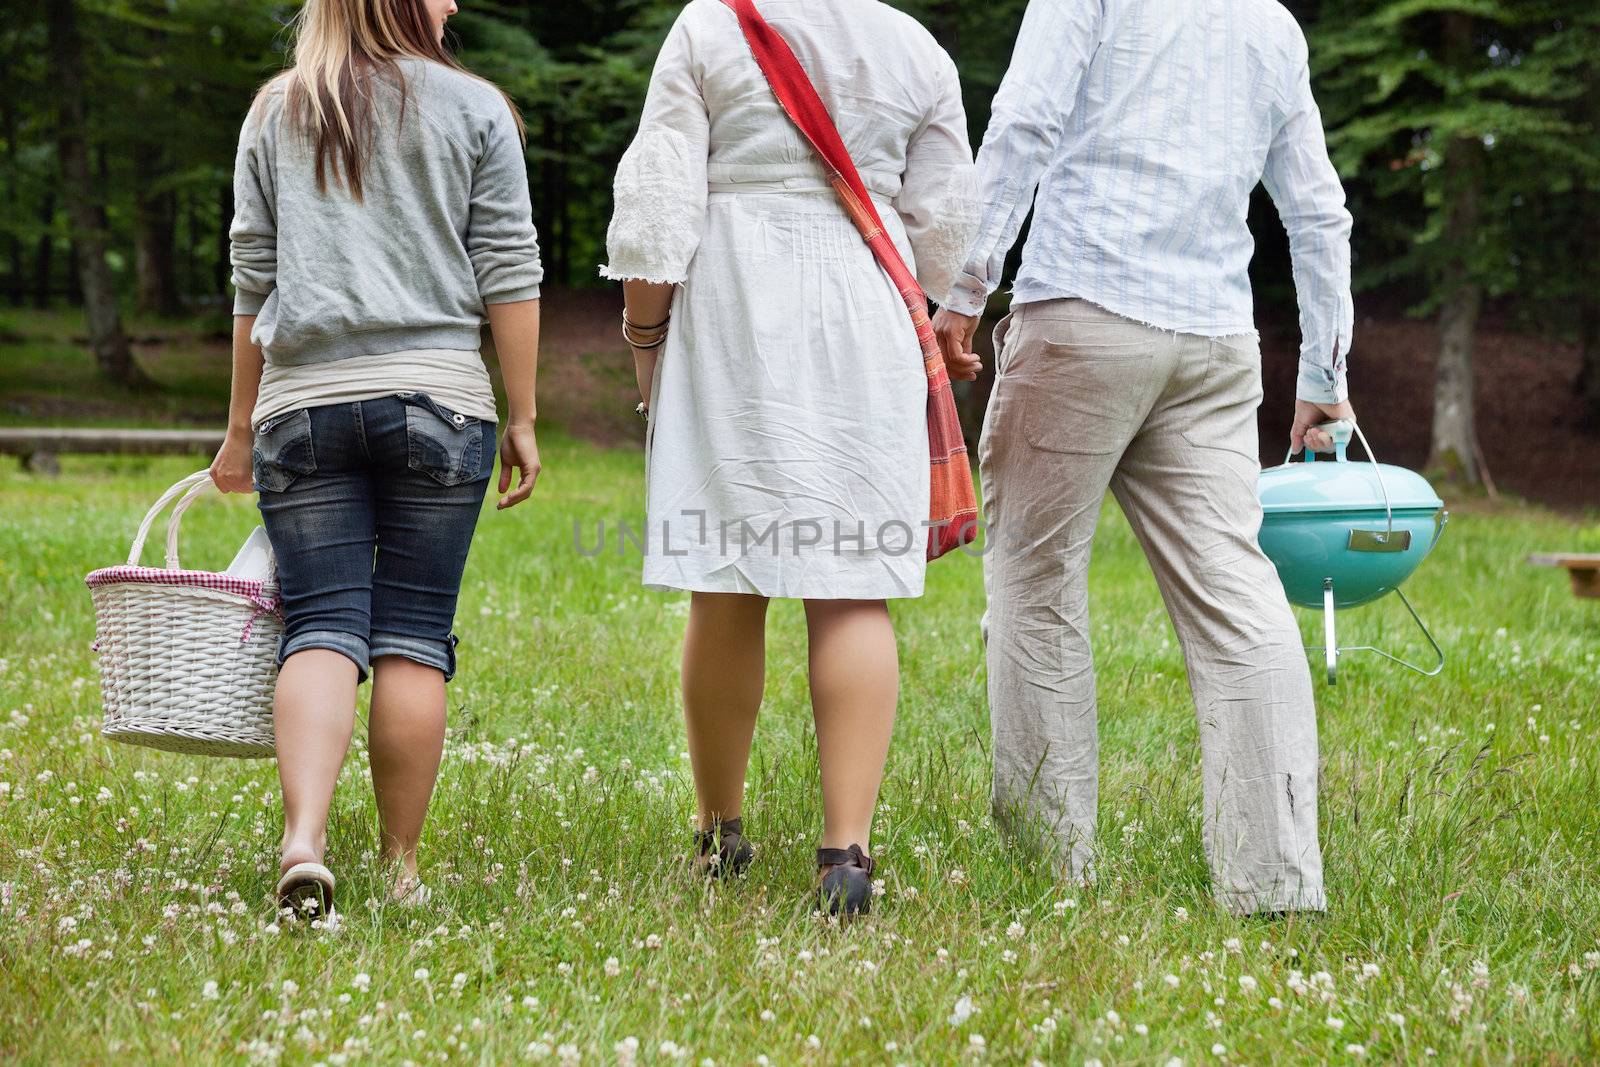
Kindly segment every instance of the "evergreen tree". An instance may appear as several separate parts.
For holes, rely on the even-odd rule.
[[[1563,110],[1572,89],[1561,57],[1536,43],[1550,29],[1545,5],[1506,0],[1331,0],[1323,4],[1312,48],[1335,158],[1344,176],[1356,179],[1389,204],[1388,220],[1418,221],[1414,237],[1407,243],[1379,240],[1380,261],[1363,267],[1362,280],[1369,284],[1399,277],[1421,280],[1426,296],[1419,310],[1436,314],[1439,330],[1430,467],[1450,479],[1476,484],[1481,478],[1473,399],[1473,340],[1483,301],[1512,290],[1518,282],[1517,235],[1510,223],[1519,199],[1570,195],[1570,173],[1582,150],[1571,137],[1577,128]],[[1591,0],[1570,0],[1573,11]]]

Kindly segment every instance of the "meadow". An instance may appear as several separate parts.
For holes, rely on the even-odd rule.
[[[599,522],[640,521],[640,455],[550,436],[544,477],[530,506],[484,517],[457,619],[462,643],[445,765],[422,853],[434,900],[418,911],[381,904],[375,821],[359,734],[334,807],[330,861],[342,880],[341,921],[315,930],[277,918],[270,897],[280,819],[272,763],[204,760],[118,746],[101,739],[87,570],[121,561],[142,511],[195,461],[69,458],[53,480],[0,463],[0,1058],[7,1062],[732,1064],[1592,1062],[1600,1057],[1600,605],[1571,598],[1563,576],[1522,563],[1531,550],[1600,550],[1600,525],[1513,505],[1459,507],[1438,550],[1407,587],[1450,656],[1442,676],[1424,679],[1372,658],[1348,657],[1339,686],[1317,684],[1324,763],[1320,810],[1331,910],[1282,920],[1231,918],[1211,904],[1201,846],[1198,734],[1181,661],[1152,580],[1121,514],[1107,507],[1091,579],[1102,710],[1101,877],[1091,886],[1060,884],[1042,858],[1010,849],[990,828],[979,560],[961,554],[931,567],[927,598],[897,605],[904,696],[876,831],[882,888],[871,917],[844,927],[814,914],[812,853],[820,816],[799,606],[773,607],[767,689],[745,809],[760,855],[746,879],[710,886],[687,869],[692,799],[675,683],[686,598],[642,591],[633,553],[580,554]],[[233,497],[199,504],[184,523],[185,564],[220,568],[255,523],[251,500]],[[1349,641],[1424,653],[1393,598],[1341,617]]]

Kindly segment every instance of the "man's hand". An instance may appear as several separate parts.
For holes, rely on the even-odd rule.
[[[500,446],[500,458],[501,468],[498,486],[501,497],[497,504],[497,511],[509,508],[529,499],[541,470],[540,460],[533,421],[508,421]],[[519,475],[516,488],[512,490],[512,468],[517,468]]]
[[[1352,405],[1347,401],[1331,404],[1319,404],[1297,399],[1291,435],[1291,453],[1296,453],[1307,447],[1316,452],[1328,452],[1333,450],[1334,442],[1330,435],[1316,428],[1320,423],[1336,420],[1345,420],[1353,423],[1357,420]]]
[[[209,470],[212,480],[222,493],[247,493],[253,491],[252,457],[253,435],[247,430],[236,430],[230,429]]]
[[[941,349],[949,376],[952,380],[973,381],[983,369],[980,359],[972,350],[972,342],[980,322],[980,317],[963,315],[941,307],[933,318],[933,327]]]

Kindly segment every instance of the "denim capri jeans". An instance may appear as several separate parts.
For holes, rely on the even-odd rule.
[[[280,665],[295,652],[320,648],[339,652],[355,662],[364,681],[375,658],[397,655],[441,671],[448,681],[456,670],[453,622],[463,571],[495,459],[495,424],[444,409],[424,393],[401,393],[390,397],[301,409],[270,418],[256,429],[252,471],[264,525],[274,551],[286,626],[277,657]]]

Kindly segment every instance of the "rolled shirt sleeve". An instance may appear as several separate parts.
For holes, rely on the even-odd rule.
[[[533,223],[527,172],[521,139],[508,105],[488,128],[485,146],[473,173],[466,245],[482,301],[486,304],[514,302],[538,298],[543,275],[536,229]]]
[[[1311,90],[1308,66],[1303,58],[1286,95],[1285,119],[1269,149],[1262,180],[1277,208],[1288,235],[1300,317],[1301,339],[1297,398],[1317,403],[1338,403],[1348,398],[1347,362],[1351,347],[1354,315],[1351,291],[1351,219],[1339,177],[1329,158],[1320,113]]]
[[[234,313],[238,315],[258,315],[276,287],[278,266],[275,165],[276,116],[281,107],[282,93],[268,89],[257,98],[241,129],[234,170],[234,215],[229,229],[231,277],[235,290]]]
[[[1050,161],[1083,78],[1097,50],[1103,16],[1101,0],[1031,0],[1025,12],[1011,62],[993,104],[990,121],[977,160],[978,187],[984,208],[963,270],[950,289],[943,306],[962,314],[979,315],[1001,279],[1005,259],[1031,207],[1036,189]]]
[[[600,276],[616,280],[640,280],[658,283],[682,283],[700,243],[705,223],[709,145],[709,116],[701,91],[687,26],[690,8],[679,18],[663,46],[652,74],[638,133],[619,164],[614,181],[614,209],[607,236],[607,263],[600,267]]]

